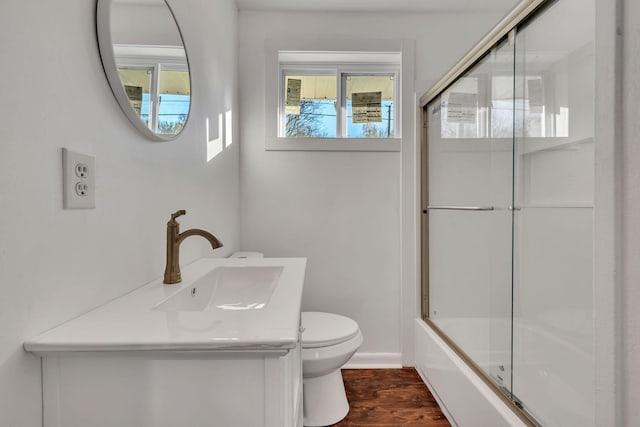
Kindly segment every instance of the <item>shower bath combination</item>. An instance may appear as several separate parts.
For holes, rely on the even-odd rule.
[[[485,46],[483,55],[448,84],[423,98],[426,149],[423,160],[423,276],[422,321],[417,334],[417,366],[443,399],[445,406],[457,406],[445,398],[447,391],[438,388],[438,375],[426,360],[442,356],[453,349],[497,393],[498,401],[510,401],[513,412],[523,424],[539,423],[546,426],[595,426],[594,400],[593,259],[594,150],[594,3],[569,0],[529,2],[538,8],[505,30],[493,45]],[[572,33],[565,31],[563,18],[572,15]],[[440,356],[429,353],[435,342],[442,344]]]

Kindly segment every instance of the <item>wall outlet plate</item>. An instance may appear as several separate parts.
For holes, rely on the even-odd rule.
[[[64,148],[62,149],[63,167],[63,204],[65,209],[90,209],[95,208],[95,156],[91,155],[74,152]]]

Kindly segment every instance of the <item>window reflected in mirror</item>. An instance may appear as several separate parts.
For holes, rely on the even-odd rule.
[[[105,71],[113,92],[123,111],[136,128],[152,139],[161,141],[175,138],[184,128],[189,115],[191,94],[189,68],[184,44],[175,17],[165,0],[99,0],[97,12],[98,41]]]
[[[189,73],[185,70],[170,70],[164,69],[160,71],[159,92],[159,99],[157,117],[158,124],[156,132],[164,134],[176,134],[181,131],[185,123],[189,111],[190,99]]]
[[[140,119],[153,133],[161,135],[177,135],[185,125],[190,105],[190,80],[183,49],[178,48],[145,46],[132,46],[120,45],[114,47],[116,62],[120,79],[132,107]]]
[[[150,90],[152,83],[153,70],[142,68],[132,68],[120,67],[118,71],[126,93],[132,107],[136,113],[145,124],[150,127],[149,115]]]

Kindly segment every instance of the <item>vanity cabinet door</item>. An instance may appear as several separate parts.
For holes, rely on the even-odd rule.
[[[297,427],[303,427],[303,387],[302,364],[302,357],[301,340],[299,340],[296,349],[292,351],[293,355],[292,377],[293,391],[294,389],[293,398],[295,403],[294,408],[294,421],[293,425]]]
[[[303,412],[302,403],[302,357],[300,343],[296,347],[290,350],[286,355],[276,359],[266,359],[265,383],[267,392],[265,396],[265,427],[302,427]]]

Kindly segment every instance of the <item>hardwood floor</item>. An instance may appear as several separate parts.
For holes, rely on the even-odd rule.
[[[413,367],[401,369],[368,369],[342,370],[347,396],[350,403],[350,411],[346,418],[331,427],[441,427],[450,425],[431,394]]]

